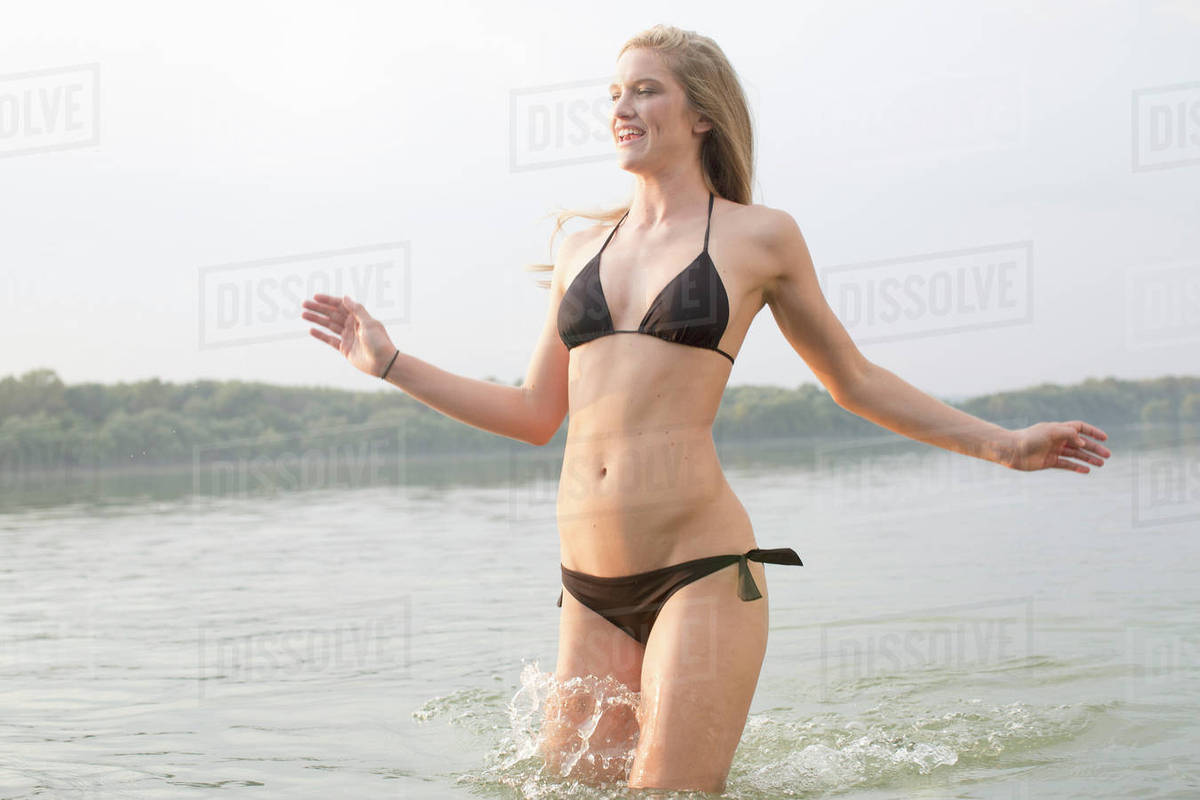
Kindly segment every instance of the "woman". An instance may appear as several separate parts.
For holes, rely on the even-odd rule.
[[[330,330],[310,333],[340,351],[356,368],[385,379],[436,410],[470,425],[529,443],[546,444],[570,412],[557,504],[563,580],[557,681],[590,675],[616,679],[642,696],[635,715],[615,706],[581,735],[578,727],[592,711],[588,698],[554,697],[547,708],[541,743],[548,766],[557,770],[585,736],[593,752],[626,752],[633,760],[577,761],[570,776],[586,780],[625,780],[633,787],[722,792],[751,704],[767,642],[768,596],[763,563],[801,564],[792,549],[758,550],[748,515],[722,475],[711,429],[734,358],[755,315],[768,305],[785,336],[842,407],[910,438],[1021,470],[1055,468],[1086,472],[1112,453],[1086,435],[1106,440],[1106,433],[1085,422],[1041,423],[1013,432],[969,415],[927,396],[862,356],[822,296],[804,239],[789,213],[751,203],[752,137],[750,118],[738,78],[711,38],[659,25],[632,38],[619,52],[610,127],[620,167],[636,177],[629,206],[595,217],[611,223],[567,235],[552,267],[547,315],[522,387],[513,387],[456,376],[395,348],[381,324],[354,300],[317,294],[301,316]]]

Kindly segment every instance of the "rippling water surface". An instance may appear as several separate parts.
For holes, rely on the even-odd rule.
[[[639,796],[629,788],[585,786],[546,774],[533,746],[556,654],[559,581],[552,469],[422,484],[420,467],[409,463],[406,484],[289,492],[163,495],[146,476],[142,496],[39,491],[36,506],[8,492],[0,529],[0,798],[355,797],[601,798]],[[806,561],[802,569],[769,566],[771,634],[759,686],[724,795],[731,798],[1075,798],[1200,797],[1197,536],[1200,525],[1200,461],[1195,444],[1134,444],[1110,429],[1113,460],[1086,476],[1059,471],[1025,474],[919,445],[860,444],[721,453],[728,477],[751,516],[760,547],[794,547]],[[632,701],[598,683],[590,688],[598,703]]]

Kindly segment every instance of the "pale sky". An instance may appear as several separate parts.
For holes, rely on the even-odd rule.
[[[827,298],[866,356],[933,395],[956,396],[1111,375],[1129,379],[1200,372],[1200,8],[1193,0],[1132,2],[1000,0],[992,2],[688,2],[576,7],[555,3],[21,3],[6,6],[0,38],[0,302],[5,331],[0,376],[50,366],[67,382],[226,379],[363,389],[383,388],[313,337],[282,286],[368,275],[352,294],[384,319],[398,347],[453,373],[512,381],[525,372],[549,299],[522,264],[549,260],[550,211],[559,206],[594,208],[618,203],[633,186],[605,139],[606,85],[624,39],[659,21],[713,36],[739,72],[755,123],[757,170],[753,201],[790,212],[805,235]],[[816,380],[763,307],[737,357],[729,383],[794,386]]]

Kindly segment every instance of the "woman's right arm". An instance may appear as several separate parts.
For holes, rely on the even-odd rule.
[[[558,430],[567,412],[567,375],[568,351],[557,334],[557,311],[563,292],[563,270],[576,246],[577,235],[573,233],[564,238],[555,261],[544,324],[521,386],[509,386],[454,374],[404,352],[398,353],[385,379],[419,401],[452,418],[481,429],[535,445],[545,445]],[[397,351],[380,322],[372,318],[363,306],[348,298],[314,295],[315,302],[305,301],[304,307],[325,312],[326,318],[304,312],[303,318],[323,324],[341,336],[341,340],[312,329],[312,335],[332,345],[364,372],[378,376]]]

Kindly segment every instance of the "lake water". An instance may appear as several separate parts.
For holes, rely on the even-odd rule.
[[[581,786],[545,774],[530,751],[557,644],[559,564],[553,500],[558,452],[505,460],[474,473],[465,460],[434,465],[414,461],[359,488],[319,482],[305,491],[207,491],[204,475],[184,475],[187,491],[168,490],[169,476],[123,477],[120,489],[54,485],[7,490],[0,517],[0,798],[377,797],[595,798],[640,796],[636,790]],[[730,798],[1128,798],[1200,796],[1200,673],[1198,667],[1200,460],[1195,440],[1109,428],[1112,460],[1085,476],[1058,470],[1024,473],[897,439],[720,449],[727,476],[752,518],[759,547],[795,547],[803,568],[768,565],[771,633],[758,689],[724,795]]]

